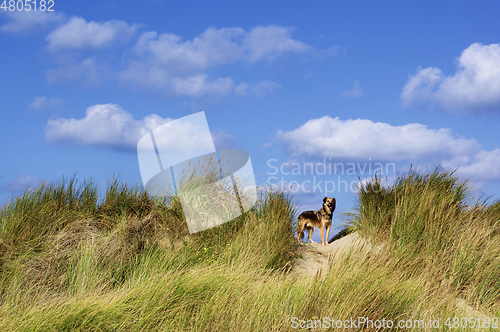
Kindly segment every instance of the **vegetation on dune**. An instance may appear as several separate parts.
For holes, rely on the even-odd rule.
[[[357,230],[379,248],[363,253],[351,250],[341,259],[332,261],[329,273],[323,277],[306,278],[291,273],[299,248],[293,237],[293,222],[297,212],[290,196],[282,191],[262,190],[256,206],[236,219],[199,233],[189,234],[179,196],[153,197],[139,188],[111,180],[102,198],[94,181],[80,183],[74,178],[58,184],[45,184],[10,201],[0,212],[0,331],[289,331],[302,330],[293,323],[301,320],[318,328],[346,319],[364,317],[374,320],[413,321],[442,317],[463,317],[468,313],[456,306],[456,298],[462,298],[472,307],[489,317],[500,315],[500,261],[499,236],[500,202],[488,206],[483,202],[471,202],[466,184],[450,173],[438,169],[426,176],[412,170],[390,186],[383,186],[380,178],[374,177],[360,189],[358,206],[351,215],[351,231]],[[372,326],[357,326],[359,330],[377,330]],[[449,330],[442,320],[439,330]]]
[[[467,186],[467,182],[461,181],[450,172],[443,171],[437,167],[434,172],[424,175],[414,171],[397,179],[393,185],[388,187],[382,186],[380,177],[375,177],[361,189],[359,195],[359,203],[353,217],[353,226],[373,240],[388,243],[392,253],[405,258],[410,264],[410,268],[416,271],[428,271],[436,282],[448,283],[461,295],[467,297],[475,304],[487,307],[497,307],[500,301],[500,201],[488,206],[484,201],[472,201]]]

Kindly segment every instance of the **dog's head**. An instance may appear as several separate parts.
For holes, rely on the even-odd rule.
[[[336,202],[335,198],[332,197],[332,198],[325,197],[323,200],[323,206],[327,212],[331,213],[330,214],[334,212],[336,206]]]

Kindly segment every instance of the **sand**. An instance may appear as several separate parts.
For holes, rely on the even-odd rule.
[[[324,276],[328,273],[329,261],[332,260],[339,259],[343,254],[349,250],[361,250],[365,252],[373,248],[369,241],[359,236],[358,232],[355,232],[330,243],[328,246],[322,246],[321,243],[300,243],[301,247],[299,249],[299,255],[303,258],[300,258],[294,268],[293,273],[300,275],[314,276],[318,274]]]

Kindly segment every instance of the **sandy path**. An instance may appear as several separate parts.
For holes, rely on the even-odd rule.
[[[319,243],[301,243],[301,248],[299,248],[299,254],[302,258],[297,263],[294,268],[293,273],[300,275],[305,275],[314,276],[319,273],[324,276],[328,273],[329,260],[337,259],[348,250],[352,249],[354,250],[362,248],[367,251],[371,248],[370,243],[365,239],[359,236],[358,232],[355,232],[330,243],[328,246],[323,246]]]
[[[335,260],[341,258],[343,254],[350,250],[360,251],[365,254],[373,247],[367,239],[363,238],[356,232],[355,232],[330,243],[328,246],[323,246],[319,243],[301,243],[298,253],[303,258],[299,258],[291,274],[302,276],[314,276],[319,275],[323,277],[327,275],[330,260]],[[484,319],[487,315],[474,309],[461,298],[454,298],[455,306],[458,312],[463,312],[465,317],[479,317]]]

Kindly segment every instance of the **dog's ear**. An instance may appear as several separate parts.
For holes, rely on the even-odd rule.
[[[325,203],[328,197],[324,197],[323,202],[324,203]]]

